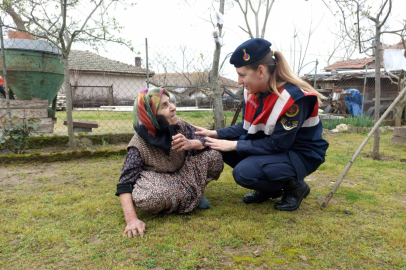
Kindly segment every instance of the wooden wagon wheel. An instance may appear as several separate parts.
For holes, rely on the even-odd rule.
[[[231,123],[231,126],[235,125],[236,122],[239,114],[241,110],[243,102],[242,100],[238,105],[236,109],[235,114]]]

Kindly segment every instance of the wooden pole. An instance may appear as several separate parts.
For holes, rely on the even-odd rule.
[[[146,54],[146,63],[147,79],[147,88],[149,88],[149,82],[150,84],[149,77],[149,67],[148,52],[148,42],[147,38],[145,38]]]
[[[6,108],[8,124],[8,127],[11,128],[11,117],[10,98],[10,94],[8,86],[7,73],[5,55],[4,43],[3,36],[3,22],[0,16],[0,30],[1,48],[2,58],[3,70],[4,88],[6,96]]]
[[[367,76],[367,63],[365,66],[364,84],[362,98],[363,99],[362,104],[361,114],[364,114],[365,100],[365,92],[366,88]]]
[[[355,153],[340,176],[336,182],[333,188],[329,194],[326,197],[324,201],[320,206],[320,209],[324,209],[333,196],[336,191],[343,180],[345,176],[366,144],[382,122],[389,113],[401,99],[406,92],[406,86],[399,94],[395,100],[392,103],[381,117],[375,124],[374,126]]]

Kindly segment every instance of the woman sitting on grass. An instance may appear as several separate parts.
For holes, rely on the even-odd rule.
[[[169,98],[169,93],[163,88],[142,89],[134,105],[134,128],[136,132],[128,146],[128,151],[117,188],[116,195],[119,195],[127,225],[122,236],[135,237],[139,234],[143,236],[145,232],[145,223],[138,219],[135,207],[154,213],[188,213],[197,207],[201,209],[209,208],[209,203],[203,195],[205,187],[208,181],[218,178],[223,169],[222,155],[217,151],[208,149],[204,144],[204,138],[194,134],[197,130],[191,125],[176,116],[176,108]]]

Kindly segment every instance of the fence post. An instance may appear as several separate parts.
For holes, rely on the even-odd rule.
[[[10,97],[7,80],[7,73],[5,57],[4,43],[3,36],[3,22],[0,16],[0,33],[2,57],[3,70],[4,88],[6,96],[6,108],[8,120],[8,125],[10,129],[11,127],[11,114],[10,101]]]
[[[367,65],[365,65],[365,71],[364,80],[364,84],[362,98],[362,103],[361,114],[364,114],[365,97],[366,86],[367,76]]]
[[[147,79],[147,88],[149,88],[149,70],[148,55],[148,43],[147,38],[145,38],[146,44],[145,42],[146,48],[146,63]]]
[[[318,59],[316,59],[315,73],[314,78],[314,89],[316,89],[316,85],[317,73]]]

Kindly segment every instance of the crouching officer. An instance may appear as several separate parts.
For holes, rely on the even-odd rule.
[[[303,199],[309,195],[310,187],[304,182],[304,178],[316,170],[323,163],[328,144],[322,137],[322,124],[318,115],[318,107],[322,96],[307,83],[295,75],[289,67],[282,53],[271,50],[271,43],[265,39],[253,38],[239,45],[232,55],[229,62],[235,66],[238,77],[238,83],[244,86],[244,98],[242,122],[232,126],[216,130],[207,130],[200,127],[196,135],[206,135],[207,143],[211,148],[222,152],[224,162],[234,168],[233,177],[237,184],[255,191],[244,196],[243,201],[248,204],[253,203],[261,203],[271,198],[283,197],[280,201],[273,204],[275,209],[283,211],[294,211],[299,207]]]

